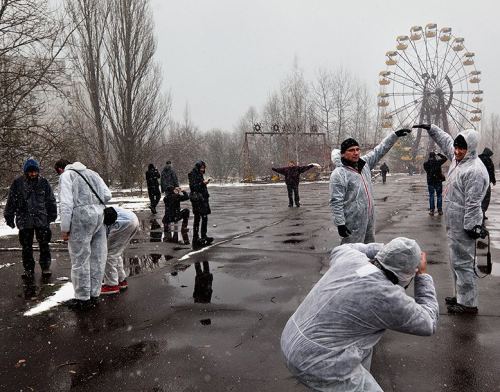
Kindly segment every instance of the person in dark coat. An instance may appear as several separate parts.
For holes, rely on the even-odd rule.
[[[180,188],[175,188],[173,192],[169,193],[165,196],[165,215],[163,219],[164,231],[171,231],[170,224],[178,222],[182,219],[181,232],[188,232],[188,221],[190,213],[189,209],[186,208],[182,209],[180,204],[181,202],[189,200],[189,195],[179,187]]]
[[[489,177],[490,183],[488,186],[486,194],[482,202],[481,206],[483,213],[483,219],[488,219],[485,214],[489,206],[491,195],[491,184],[496,185],[495,171],[493,162],[491,158],[493,154],[492,150],[487,147],[485,147],[482,153],[478,156],[486,167]]]
[[[150,200],[150,208],[153,214],[156,214],[156,207],[161,199],[161,195],[158,180],[160,178],[160,174],[152,163],[148,165],[148,169],[146,173],[146,177],[148,192]]]
[[[442,182],[446,179],[442,173],[441,166],[446,162],[447,158],[442,154],[438,152],[439,159],[437,159],[436,155],[433,151],[429,153],[429,159],[422,165],[427,174],[427,181],[429,197],[429,215],[433,216],[435,209],[435,203],[434,194],[436,194],[438,215],[443,215],[442,204]]]
[[[23,166],[24,175],[15,179],[10,188],[4,215],[7,225],[13,228],[17,225],[19,232],[19,240],[22,247],[22,258],[24,270],[23,278],[31,280],[34,276],[35,263],[33,255],[33,241],[35,234],[39,245],[40,253],[39,263],[42,270],[42,276],[47,277],[51,275],[50,267],[51,259],[49,244],[51,237],[50,223],[55,221],[57,217],[57,209],[56,200],[49,182],[39,174],[40,168],[38,162],[33,159],[28,159]]]
[[[172,163],[169,159],[162,171],[161,176],[161,191],[165,193],[165,194],[173,192],[175,188],[179,187],[178,179],[176,173],[172,167]]]
[[[386,182],[386,177],[388,172],[389,174],[389,169],[388,165],[384,162],[380,167],[381,174],[382,176],[383,184],[387,183]]]
[[[206,163],[200,160],[196,162],[194,167],[188,175],[190,190],[190,198],[192,205],[192,210],[194,215],[193,230],[193,241],[192,239],[193,248],[208,245],[213,242],[213,238],[207,236],[208,215],[211,213],[209,202],[209,194],[207,186],[211,179],[205,180],[204,175],[206,168]],[[200,235],[200,220],[201,222],[201,238]]]
[[[304,166],[297,166],[293,160],[290,160],[287,167],[275,168],[270,169],[274,171],[285,176],[285,182],[287,186],[288,197],[289,201],[288,207],[293,207],[293,201],[295,201],[296,207],[300,207],[300,203],[299,190],[298,190],[300,179],[300,175],[313,167],[321,167],[317,164],[311,164]]]

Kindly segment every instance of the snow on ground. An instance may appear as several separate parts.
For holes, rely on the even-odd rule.
[[[67,282],[58,290],[52,295],[26,312],[25,311],[24,316],[31,316],[39,314],[48,310],[70,299],[74,298],[74,290],[72,282]]]

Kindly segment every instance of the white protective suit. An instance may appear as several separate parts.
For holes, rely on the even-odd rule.
[[[117,219],[115,223],[108,228],[108,252],[104,275],[104,284],[110,286],[115,286],[126,279],[126,274],[124,268],[122,254],[139,228],[139,221],[134,212],[118,207],[114,207],[117,212]]]
[[[455,285],[455,293],[459,304],[471,307],[478,307],[478,290],[474,267],[475,239],[470,238],[464,230],[471,230],[477,225],[481,225],[483,221],[483,214],[481,208],[481,203],[486,193],[489,183],[488,173],[484,165],[478,157],[477,149],[479,136],[476,130],[471,129],[460,132],[467,144],[467,154],[458,164],[454,156],[453,138],[448,134],[433,124],[428,132],[430,137],[437,143],[447,158],[452,161],[448,172],[446,185],[443,191],[444,211],[447,233],[450,251],[450,264]]]
[[[439,309],[432,277],[426,274],[415,275],[415,299],[407,295],[402,287],[411,282],[420,259],[420,249],[415,241],[405,238],[397,238],[385,245],[376,243],[368,244],[346,244],[334,248],[331,254],[330,268],[310,292],[287,323],[281,337],[281,347],[289,370],[303,383],[316,391],[371,391],[383,391],[369,372],[373,347],[378,343],[386,328],[415,335],[428,336],[435,333]],[[381,269],[377,268],[369,261],[374,258],[398,277],[399,284],[392,283]]]
[[[98,174],[88,169],[80,161],[66,166],[59,180],[59,188],[61,231],[70,233],[68,247],[72,266],[71,277],[75,292],[75,299],[87,300],[91,297],[98,297],[100,293],[107,252],[106,229],[103,223],[103,213],[104,207],[93,193],[88,185],[74,169],[83,174],[98,194],[102,201],[106,202],[111,199],[111,192]]]
[[[342,239],[342,244],[347,243],[369,243],[374,242],[375,219],[374,208],[373,188],[371,180],[371,171],[379,161],[392,147],[396,142],[399,136],[392,132],[383,139],[381,143],[368,153],[359,159],[358,166],[362,168],[360,173],[352,167],[344,165],[341,161],[340,150],[332,150],[332,161],[336,166],[330,177],[330,184],[329,188],[330,194],[330,206],[332,211],[334,224],[337,226],[346,225],[351,232],[349,236]]]

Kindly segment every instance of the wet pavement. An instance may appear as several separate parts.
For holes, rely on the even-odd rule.
[[[188,243],[192,234],[165,237],[161,225],[161,214],[138,213],[142,229],[126,252],[129,289],[118,295],[104,297],[96,309],[87,313],[74,312],[63,306],[56,306],[43,313],[28,317],[23,314],[62,287],[70,275],[70,264],[65,244],[57,240],[52,246],[53,276],[43,282],[37,265],[35,285],[22,285],[19,244],[16,237],[0,238],[0,308],[0,342],[2,349],[0,364],[0,390],[13,391],[301,391],[308,390],[289,375],[281,357],[279,340],[283,326],[326,267],[329,250],[338,243],[336,229],[332,227],[328,203],[328,183],[301,184],[301,208],[288,208],[285,185],[232,188],[210,187],[212,213],[209,217],[209,235],[216,237],[213,246],[194,253]],[[443,297],[451,294],[452,281],[449,272],[443,217],[427,215],[426,187],[423,176],[390,176],[386,185],[376,183],[377,241],[384,242],[401,235],[416,239],[428,254],[429,270],[436,282],[441,309],[438,331],[432,338],[416,337],[388,331],[376,348],[371,370],[385,391],[500,391],[500,332],[500,197],[494,187],[487,225],[491,228],[494,275],[480,280],[480,313],[477,317],[448,316]],[[485,264],[485,249],[478,249],[479,264]],[[60,238],[58,228],[54,227],[54,239]]]

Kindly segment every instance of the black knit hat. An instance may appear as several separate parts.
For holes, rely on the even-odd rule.
[[[467,143],[465,139],[462,135],[458,135],[455,139],[453,145],[453,147],[457,147],[459,148],[466,149],[468,148]]]
[[[341,153],[343,154],[349,148],[353,146],[359,146],[359,144],[356,140],[352,138],[348,138],[341,143]]]

